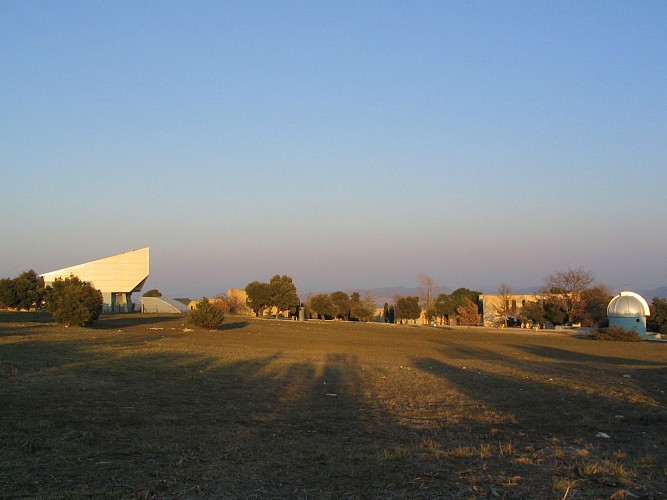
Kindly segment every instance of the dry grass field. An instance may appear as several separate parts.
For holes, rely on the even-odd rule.
[[[297,322],[230,318],[220,330],[208,331],[192,327],[182,317],[141,315],[103,316],[94,329],[63,328],[38,315],[0,314],[0,498],[70,498],[180,499],[184,498],[295,499],[514,498],[518,499],[667,498],[667,344],[595,342],[561,334],[511,333],[498,330],[454,329],[332,322]]]

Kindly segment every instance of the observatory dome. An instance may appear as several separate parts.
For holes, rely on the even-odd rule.
[[[650,312],[649,307],[645,299],[640,295],[633,292],[623,291],[612,299],[608,305],[607,310],[608,317],[641,317],[650,316]]]

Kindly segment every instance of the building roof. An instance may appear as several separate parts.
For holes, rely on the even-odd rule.
[[[635,317],[650,316],[650,311],[647,301],[640,295],[630,291],[622,291],[609,302],[607,309],[607,313],[608,317]]]
[[[58,278],[65,279],[72,275],[78,277],[81,281],[89,282],[96,288],[103,292],[130,293],[140,291],[149,274],[149,247],[127,252],[62,269],[42,274],[46,285],[52,284]]]
[[[143,307],[143,312],[154,313],[185,313],[189,312],[189,308],[185,305],[177,300],[163,297],[139,297]]]

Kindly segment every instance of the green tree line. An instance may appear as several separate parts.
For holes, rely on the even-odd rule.
[[[559,271],[544,278],[544,285],[533,301],[527,301],[517,311],[509,311],[501,304],[496,308],[502,316],[511,316],[514,321],[542,324],[547,322],[555,324],[580,323],[586,326],[606,326],[606,308],[612,297],[606,284],[596,283],[592,272],[578,268]],[[44,308],[50,310],[59,321],[69,324],[90,324],[98,318],[102,307],[101,293],[89,284],[73,276],[64,280],[59,280],[50,287],[45,287],[43,279],[32,269],[12,278],[0,279],[0,308],[18,310],[36,310]],[[459,288],[450,294],[442,293],[432,300],[433,281],[426,275],[420,274],[420,282],[428,284],[428,290],[423,297],[396,297],[393,305],[385,304],[382,318],[387,322],[415,320],[424,315],[427,321],[437,318],[441,323],[475,324],[479,322],[480,307],[479,292],[465,288]],[[340,291],[329,294],[317,294],[309,297],[305,305],[309,317],[331,319],[369,321],[375,318],[376,304],[370,292],[363,297],[357,292],[350,294]],[[302,305],[291,277],[284,275],[275,275],[267,282],[253,281],[246,286],[249,307],[259,315],[267,307],[295,314]],[[651,304],[651,314],[646,325],[651,330],[667,334],[667,298],[654,297]],[[499,296],[511,296],[511,288],[504,283],[499,290]],[[159,296],[158,290],[149,290],[145,295]],[[64,315],[63,310],[70,312]]]
[[[360,292],[354,292],[350,295],[341,291],[337,291],[330,294],[321,293],[310,296],[306,303],[306,310],[309,317],[323,319],[336,319],[350,321],[371,321],[375,318],[376,310],[376,305],[373,296],[368,291],[362,299]]]

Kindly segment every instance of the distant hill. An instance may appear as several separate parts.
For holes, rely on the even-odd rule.
[[[512,290],[512,293],[525,295],[528,294],[538,293],[541,289],[543,287],[539,286],[533,286],[531,287],[526,287],[515,289]],[[495,294],[499,292],[496,290],[492,292],[487,292]]]
[[[379,305],[386,303],[392,304],[395,297],[399,296],[403,297],[408,296],[420,296],[420,287],[415,287],[395,286],[393,287],[385,287],[369,289],[356,289],[348,290],[347,293],[359,292],[363,296],[364,293],[369,292],[373,295],[375,302]],[[435,287],[434,292],[433,291],[435,297],[442,293],[451,293],[452,290],[446,287]]]
[[[376,303],[380,306],[386,303],[393,304],[395,297],[399,296],[403,297],[408,296],[419,296],[421,291],[419,287],[393,286],[389,287],[383,287],[367,289],[363,289],[359,288],[346,290],[346,293],[350,294],[354,292],[359,292],[362,296],[367,292],[372,293]],[[641,290],[643,289],[634,290],[645,298],[649,303],[655,297],[667,298],[667,286],[663,286],[652,290]],[[520,294],[530,294],[539,292],[540,286],[526,287],[513,290],[513,293]],[[446,287],[436,287],[434,294],[435,297],[442,293],[452,293],[453,289]],[[497,290],[476,290],[482,293],[487,293],[492,294],[497,293]],[[612,294],[618,293],[612,287]]]
[[[667,298],[667,286],[663,286],[656,289],[650,290],[640,290],[636,292],[641,295],[650,303],[652,299],[656,297],[663,298]]]

